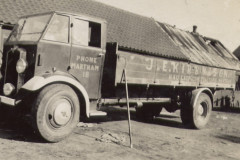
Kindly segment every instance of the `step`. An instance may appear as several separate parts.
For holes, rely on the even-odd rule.
[[[107,113],[102,111],[90,111],[90,117],[103,116],[107,116]]]

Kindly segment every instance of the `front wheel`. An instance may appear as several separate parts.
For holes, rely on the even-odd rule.
[[[79,121],[80,109],[78,97],[72,88],[66,85],[62,84],[53,84],[46,87],[41,90],[32,106],[33,127],[39,134],[43,139],[49,142],[57,142],[62,140],[72,133],[74,129]]]

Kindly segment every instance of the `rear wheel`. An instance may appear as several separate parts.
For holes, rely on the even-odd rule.
[[[160,107],[159,104],[145,104],[141,107],[137,107],[136,110],[136,118],[143,121],[152,121],[154,117],[154,116],[158,116],[160,113],[162,109],[161,105]]]
[[[62,140],[72,133],[74,129],[79,121],[80,109],[78,97],[71,87],[63,84],[54,84],[49,86],[48,86],[41,90],[34,103],[33,104],[32,108],[33,126],[34,128],[44,140],[51,142],[57,142]]]
[[[205,127],[209,120],[211,113],[212,109],[212,105],[210,97],[206,94],[205,93],[201,93],[196,103],[196,104],[193,109],[193,124],[195,128],[200,129]]]
[[[195,106],[183,106],[181,110],[181,118],[184,125],[198,129],[201,129],[205,127],[209,120],[211,113],[212,109],[212,105],[210,97],[206,94],[205,93],[201,93],[196,101],[196,102]]]

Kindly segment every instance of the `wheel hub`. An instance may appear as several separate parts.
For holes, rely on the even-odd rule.
[[[199,115],[203,115],[204,111],[204,109],[201,103],[198,108],[198,113]]]
[[[71,117],[71,105],[69,101],[65,99],[61,99],[63,100],[60,100],[56,102],[55,103],[55,109],[53,115],[53,119],[56,124],[61,126],[67,124]]]

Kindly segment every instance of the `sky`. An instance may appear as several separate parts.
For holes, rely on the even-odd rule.
[[[189,31],[192,31],[192,26],[197,24],[198,28],[198,33],[204,36],[213,38],[221,41],[230,51],[234,51],[240,44],[240,0],[97,0],[97,1],[141,15],[154,18],[158,21],[174,25],[178,28]]]

